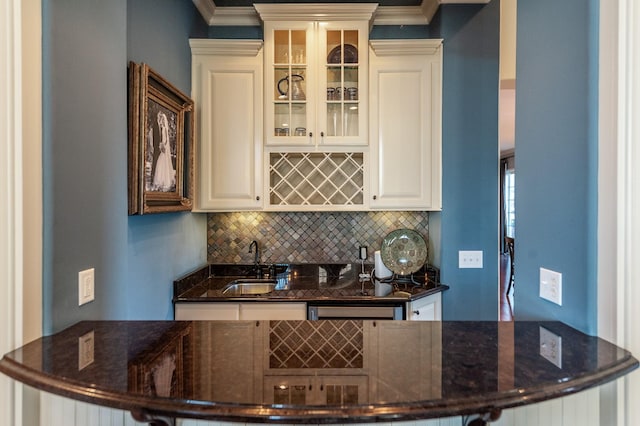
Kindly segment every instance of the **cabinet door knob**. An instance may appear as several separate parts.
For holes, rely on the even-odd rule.
[[[256,196],[256,201],[260,201],[260,196]]]
[[[312,138],[313,136],[313,132],[309,132],[309,137]]]
[[[413,310],[413,314],[418,315],[420,314],[420,311],[419,310],[415,310],[414,312]]]
[[[377,196],[375,195],[373,195],[373,200],[377,200]]]

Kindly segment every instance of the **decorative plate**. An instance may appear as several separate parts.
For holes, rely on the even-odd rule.
[[[383,239],[381,250],[381,257],[385,266],[398,275],[409,275],[419,270],[424,264],[427,258],[427,246],[422,236],[415,231],[408,229],[399,229],[391,232]]]
[[[344,63],[358,63],[358,51],[356,47],[350,44],[344,44]],[[341,63],[342,46],[339,45],[332,49],[327,58],[327,62],[333,64],[337,64]]]

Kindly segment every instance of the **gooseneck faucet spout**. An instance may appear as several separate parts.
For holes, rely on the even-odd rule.
[[[262,278],[262,271],[260,267],[260,256],[258,242],[255,240],[253,240],[250,245],[249,248],[249,253],[252,253],[254,248],[255,248],[254,261],[254,267],[256,274],[257,278]]]

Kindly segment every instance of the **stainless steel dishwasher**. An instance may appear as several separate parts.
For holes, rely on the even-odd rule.
[[[405,303],[384,305],[348,304],[323,304],[309,303],[307,310],[307,320],[314,320],[343,319],[357,319],[402,320],[405,318]]]

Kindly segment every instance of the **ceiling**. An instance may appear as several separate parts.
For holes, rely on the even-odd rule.
[[[216,7],[248,7],[258,3],[345,3],[345,0],[320,0],[322,1],[314,0],[214,0]],[[383,0],[379,1],[363,0],[349,0],[348,3],[377,3],[381,6],[419,6],[423,0]]]
[[[381,0],[377,1],[365,0],[350,0],[346,3],[378,4],[373,25],[421,25],[428,24],[441,4],[485,4],[491,0]],[[342,4],[346,2],[339,0],[192,0],[207,23],[212,26],[239,25],[259,25],[260,21],[253,6],[257,3],[284,4],[290,3],[301,4],[320,4],[329,3]]]

